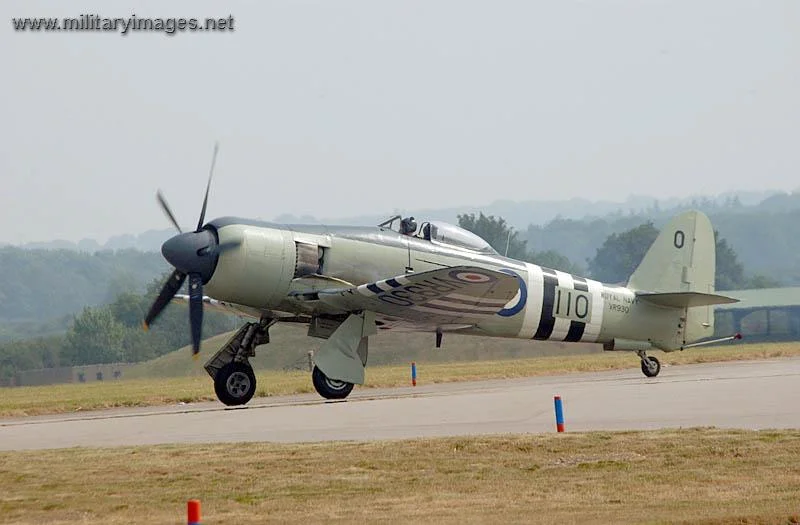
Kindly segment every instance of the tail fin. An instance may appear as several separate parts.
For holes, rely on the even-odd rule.
[[[628,287],[636,291],[660,293],[687,292],[698,292],[704,294],[714,294],[716,246],[713,228],[707,216],[700,211],[687,211],[673,218],[662,230],[629,280]],[[685,343],[713,335],[714,329],[714,318],[712,306],[686,307],[685,329],[683,337]]]

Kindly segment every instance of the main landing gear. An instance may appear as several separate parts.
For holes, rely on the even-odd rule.
[[[258,322],[253,322],[245,324],[205,365],[206,372],[214,379],[214,387],[216,395],[223,404],[230,406],[236,406],[245,404],[255,395],[257,383],[255,375],[248,359],[255,355],[255,347],[269,342],[269,327],[276,323],[275,319],[263,318]]]
[[[652,356],[647,356],[644,351],[640,351],[636,353],[641,359],[641,369],[645,376],[650,377],[656,377],[659,373],[661,369],[661,365],[658,359]]]
[[[256,387],[256,379],[252,368],[248,362],[230,362],[219,370],[214,380],[214,384],[215,392],[219,400],[226,405],[231,406],[235,406],[245,404],[252,398],[255,393]]]
[[[269,328],[278,321],[270,318],[263,318],[258,322],[247,323],[230,338],[226,343],[205,365],[206,372],[214,379],[214,390],[219,401],[228,406],[246,405],[256,393],[256,377],[248,359],[254,356],[256,346],[269,343]],[[329,378],[318,366],[313,366],[312,381],[315,389],[324,399],[335,400],[345,399],[355,387],[353,381],[363,380],[363,368],[366,361],[367,346],[365,337],[361,337],[362,327],[358,325],[357,335],[344,340],[352,345],[353,355],[349,357],[337,350],[327,352],[327,363],[349,380]],[[320,359],[326,359],[325,352],[319,352],[316,356]],[[362,321],[360,316],[354,316],[355,320],[351,324]],[[361,376],[351,373],[354,369],[361,372]]]

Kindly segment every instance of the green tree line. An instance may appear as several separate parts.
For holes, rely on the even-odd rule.
[[[599,281],[610,283],[624,283],[643,259],[645,254],[660,232],[650,220],[619,233],[613,233],[605,237],[592,258],[587,258],[588,270],[574,263],[565,256],[554,250],[537,252],[529,249],[525,239],[501,217],[487,216],[480,212],[479,214],[458,215],[460,226],[482,237],[497,251],[515,259],[526,261],[575,274],[586,274]],[[779,286],[780,282],[775,278],[764,275],[746,275],[744,267],[729,242],[715,230],[716,246],[716,290],[727,290]]]
[[[589,271],[592,277],[603,282],[614,283],[625,282],[641,262],[648,249],[658,236],[659,231],[652,222],[647,222],[618,234],[614,233],[607,237],[593,258],[589,260]],[[715,231],[716,252],[715,285],[716,290],[730,290],[779,286],[779,281],[763,275],[746,275],[743,266],[734,250],[724,237]]]
[[[111,302],[122,292],[144,292],[147,284],[155,277],[168,270],[168,266],[159,253],[132,250],[104,251],[92,254],[66,250],[23,249],[12,247],[0,248],[0,322],[34,322],[39,325],[45,321],[73,314],[87,305],[99,305]]]
[[[0,380],[6,380],[19,371],[42,368],[118,362],[138,362],[150,359],[184,346],[190,343],[188,308],[184,305],[174,304],[167,307],[148,332],[144,330],[142,324],[143,318],[156,296],[166,276],[161,279],[153,281],[144,294],[121,292],[112,303],[102,306],[88,306],[75,316],[66,334],[15,341],[8,341],[0,344]],[[204,312],[203,336],[208,337],[237,328],[240,323],[235,317],[215,312]]]
[[[734,252],[750,279],[760,275],[787,286],[800,284],[800,210],[782,204],[784,199],[774,198],[755,207],[725,208],[714,208],[707,210],[713,226]],[[674,208],[666,210],[651,210],[647,213],[624,214],[616,213],[601,217],[589,217],[581,220],[557,218],[543,225],[531,225],[518,236],[534,251],[551,250],[562,254],[575,263],[588,266],[607,238],[614,234],[618,235],[649,222],[659,229],[684,208]]]
[[[533,251],[528,248],[528,241],[521,238],[521,234],[512,227],[501,217],[487,216],[480,211],[477,216],[473,214],[458,215],[459,226],[478,235],[489,243],[499,254],[550,268],[554,268],[575,274],[585,273],[581,266],[572,262],[568,258],[554,250]]]

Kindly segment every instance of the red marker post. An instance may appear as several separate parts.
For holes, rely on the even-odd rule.
[[[564,422],[563,407],[562,403],[561,396],[557,395],[554,398],[555,411],[557,432],[564,432],[565,428]]]
[[[199,500],[192,499],[188,501],[187,505],[188,525],[201,525],[201,504]]]

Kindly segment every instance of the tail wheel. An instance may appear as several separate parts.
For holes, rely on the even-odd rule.
[[[332,379],[326,376],[318,367],[314,366],[312,374],[312,382],[317,392],[324,398],[337,400],[346,398],[351,392],[354,386],[353,383]]]
[[[645,376],[650,377],[654,377],[658,375],[661,369],[661,365],[658,359],[654,357],[650,356],[642,357],[641,364],[641,369]]]
[[[219,400],[224,404],[230,406],[236,406],[245,404],[254,396],[256,389],[256,379],[252,367],[248,364],[237,362],[230,362],[219,370],[216,375],[214,381],[215,392]]]

